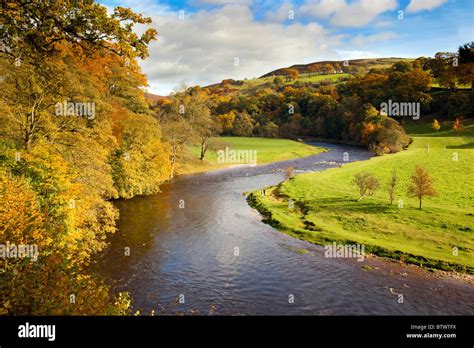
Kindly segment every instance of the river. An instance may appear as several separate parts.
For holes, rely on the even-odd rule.
[[[108,280],[115,292],[128,291],[132,295],[134,309],[148,314],[153,308],[156,314],[279,315],[425,315],[474,314],[474,285],[461,280],[439,276],[415,266],[409,266],[372,256],[359,263],[356,259],[324,258],[324,248],[288,236],[261,222],[261,215],[247,205],[244,192],[276,184],[284,179],[284,169],[290,165],[295,168],[295,174],[326,169],[342,162],[344,152],[348,153],[350,161],[370,159],[370,154],[364,149],[341,145],[322,143],[313,144],[329,148],[328,152],[304,158],[255,167],[241,167],[206,173],[182,176],[162,186],[160,194],[115,202],[120,211],[117,233],[110,238],[110,246],[95,263],[94,269]],[[131,255],[124,255],[127,247]]]

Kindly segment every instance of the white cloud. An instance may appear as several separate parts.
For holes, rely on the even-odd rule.
[[[406,8],[407,12],[416,12],[426,10],[431,10],[435,8],[440,6],[448,0],[411,0],[409,4]]]
[[[193,5],[228,5],[232,4],[243,5],[247,5],[253,3],[253,0],[192,0],[191,3]]]
[[[152,93],[167,94],[176,87],[184,83],[191,86],[198,84],[202,86],[219,82],[227,78],[239,79],[257,77],[275,69],[297,64],[301,64],[330,59],[338,60],[381,56],[367,49],[396,37],[394,33],[386,32],[366,36],[360,35],[353,37],[347,33],[335,33],[326,29],[318,23],[299,23],[297,17],[300,10],[296,8],[295,21],[286,21],[283,15],[287,16],[291,3],[287,2],[277,7],[275,12],[267,13],[265,21],[255,19],[248,5],[225,5],[209,10],[201,10],[195,13],[186,12],[184,19],[180,19],[176,11],[162,6],[149,6],[153,0],[141,0],[134,2],[132,9],[152,18],[154,27],[158,30],[158,41],[152,42],[149,48],[150,58],[140,62],[143,72],[147,75]],[[329,15],[336,16],[352,5],[342,0],[344,6],[333,12],[329,7],[323,7]],[[239,66],[234,66],[235,58],[239,59]],[[328,6],[328,0],[317,3]],[[286,25],[281,24],[282,20]]]
[[[300,11],[301,13],[305,14],[319,18],[326,18],[334,14],[334,13],[343,9],[347,6],[345,0],[318,0],[320,1],[312,0],[308,0],[301,6]]]
[[[372,51],[352,50],[337,50],[338,55],[344,60],[360,59],[381,57],[382,56],[378,53]]]
[[[265,14],[265,18],[270,21],[277,22],[284,22],[288,20],[293,20],[295,17],[295,7],[292,3],[288,2],[284,2],[276,11],[270,11]],[[293,18],[290,18],[290,14],[291,14]]]
[[[304,15],[311,16],[318,18],[322,18],[329,19],[332,25],[344,27],[360,27],[369,23],[379,15],[387,11],[396,9],[397,5],[397,0],[355,0],[349,3],[345,0],[308,0],[300,7],[299,12]]]
[[[394,39],[398,37],[398,34],[397,34],[393,32],[381,32],[383,33],[379,33],[371,35],[364,36],[359,34],[354,37],[351,41],[351,45],[356,46],[365,46],[376,43],[388,41]]]
[[[375,1],[371,0],[361,0],[359,1],[350,3],[340,10],[336,11],[334,15],[331,19],[331,23],[336,26],[359,27],[363,26],[369,23],[382,13],[387,11],[397,9],[397,0],[379,0]]]
[[[168,93],[170,84],[178,85],[184,82],[189,85],[197,84],[204,85],[219,82],[226,78],[239,79],[257,77],[274,69],[299,63],[307,63],[336,56],[334,48],[341,44],[341,36],[331,35],[320,25],[316,23],[301,24],[296,22],[289,25],[260,21],[256,21],[248,7],[228,5],[211,11],[200,11],[181,19],[175,14],[152,16],[153,22],[159,33],[158,41],[151,44],[149,48],[150,57],[141,63],[143,71],[147,74],[152,91],[163,94],[165,85]],[[239,66],[234,66],[235,58],[239,59]]]
[[[374,27],[379,28],[383,28],[394,27],[396,22],[393,20],[381,20],[373,24]]]

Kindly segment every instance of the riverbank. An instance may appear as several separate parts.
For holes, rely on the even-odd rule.
[[[198,159],[200,151],[199,146],[193,146],[188,148],[188,152],[184,159],[177,165],[176,171],[178,175],[197,173],[234,167],[241,166],[248,166],[253,164],[242,162],[232,161],[229,155],[224,161],[219,159],[219,150],[225,151],[225,149],[239,151],[247,151],[255,153],[255,165],[259,165],[299,158],[310,156],[326,151],[325,148],[308,145],[304,143],[286,139],[261,138],[251,137],[217,137],[212,139],[211,148],[207,151],[204,161]]]
[[[436,133],[426,124],[415,126],[416,133],[411,134],[414,140],[409,149],[396,154],[373,158],[366,161],[346,164],[339,168],[334,168],[321,172],[299,175],[278,185],[266,188],[264,197],[260,189],[247,196],[249,204],[259,210],[267,223],[292,236],[312,243],[324,245],[336,242],[346,244],[365,244],[365,252],[435,269],[474,274],[474,204],[472,175],[474,164],[473,136],[474,125],[467,125],[462,133],[454,133],[448,130]],[[422,210],[418,209],[417,200],[407,196],[407,188],[414,169],[419,164],[425,166],[434,180],[438,196],[425,199]],[[352,183],[354,174],[367,171],[373,173],[380,180],[380,188],[374,196],[358,201],[357,189]],[[400,180],[394,204],[390,204],[386,188],[391,172],[395,169]],[[294,202],[294,209],[290,207],[289,200]]]

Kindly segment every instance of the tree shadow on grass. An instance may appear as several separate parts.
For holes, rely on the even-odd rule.
[[[358,201],[354,199],[342,198],[327,198],[325,199],[317,199],[310,201],[310,205],[316,204],[318,206],[318,210],[325,210],[335,212],[340,212],[359,213],[378,214],[382,214],[393,213],[396,209],[396,205],[381,204],[379,203],[369,201],[370,197],[365,200]]]
[[[473,149],[474,147],[474,142],[469,142],[471,143],[468,143],[460,145],[451,145],[445,147],[448,149]]]

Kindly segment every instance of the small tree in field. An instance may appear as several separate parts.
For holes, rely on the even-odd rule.
[[[441,127],[441,126],[436,118],[435,120],[434,118],[432,125],[432,129],[435,129],[433,130],[438,131]]]
[[[286,168],[285,173],[285,179],[287,180],[291,179],[294,175],[294,168],[291,166],[290,166]]]
[[[457,117],[453,123],[452,128],[452,129],[457,132],[460,132],[463,128],[461,120],[458,118]]]
[[[395,198],[395,190],[399,180],[398,179],[397,173],[395,169],[394,169],[391,174],[391,176],[390,180],[387,185],[387,189],[389,194],[390,204],[392,204]]]
[[[358,188],[359,190],[359,197],[358,201],[359,201],[364,197],[367,195],[373,195],[378,188],[379,186],[379,182],[377,178],[372,174],[367,172],[363,172],[365,173],[361,173],[355,174],[353,182]]]
[[[415,168],[415,173],[411,177],[411,183],[408,189],[408,194],[413,197],[417,197],[419,201],[419,209],[422,209],[422,201],[424,196],[436,196],[437,194],[433,186],[432,179],[427,170],[423,166],[419,165]]]

